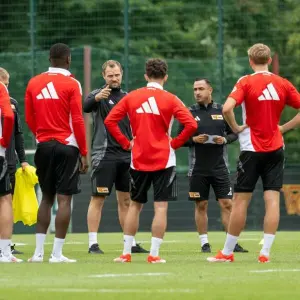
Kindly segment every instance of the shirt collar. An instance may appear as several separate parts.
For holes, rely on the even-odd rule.
[[[254,72],[252,75],[263,73],[273,74],[271,72],[267,71],[256,71],[258,72]]]
[[[163,85],[162,87],[159,83],[153,82],[149,82],[147,85],[147,87],[151,87],[163,90]]]
[[[198,103],[199,106],[204,108],[205,107],[206,108],[211,107],[214,103],[213,99],[211,102],[207,104],[208,105]]]
[[[51,73],[57,73],[61,74],[65,76],[71,76],[71,74],[68,70],[61,68],[49,67],[48,72]]]

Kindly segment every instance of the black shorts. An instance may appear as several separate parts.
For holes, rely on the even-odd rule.
[[[0,197],[10,194],[11,194],[11,187],[9,175],[7,167],[7,162],[5,158],[1,156],[0,157]]]
[[[117,191],[125,192],[129,192],[130,179],[129,172],[130,165],[130,161],[126,160],[122,161],[114,160],[116,161],[110,160],[102,160],[95,171],[94,171],[91,179],[92,183],[92,196],[108,196],[111,192],[114,184]]]
[[[80,173],[79,175],[80,158],[79,151],[77,147],[62,144],[54,140],[38,144],[34,159],[37,171],[36,172],[42,192],[51,195],[57,194],[68,195],[73,195],[80,192],[79,183],[80,185]]]
[[[15,184],[16,180],[15,179],[16,169],[16,165],[8,165],[8,170],[11,186],[12,194],[14,194]]]
[[[228,172],[224,172],[214,176],[192,175],[190,179],[189,200],[195,201],[199,201],[208,200],[209,196],[210,186],[213,188],[217,201],[220,199],[232,199],[232,189],[230,180]]]
[[[147,197],[147,193],[152,183],[153,184],[154,196],[154,201],[165,201],[172,200],[176,199],[177,195],[177,190],[176,171],[175,167],[171,167],[163,170],[149,172],[145,171],[138,171],[130,168],[130,185],[131,199],[136,202],[142,203],[146,203],[148,201]]]
[[[257,152],[245,151],[241,152],[237,166],[237,174],[236,183],[234,187],[234,191],[240,193],[246,192],[252,193],[255,188],[258,178],[261,177],[264,191],[269,190],[279,191],[282,187],[283,181],[284,159],[284,152],[283,147],[275,151],[262,153],[263,152]]]

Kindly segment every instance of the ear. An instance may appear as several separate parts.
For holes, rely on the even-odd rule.
[[[253,65],[254,65],[253,61],[249,58],[249,64],[252,69],[253,69]]]
[[[71,63],[71,56],[68,56],[67,59],[67,64],[70,65]]]
[[[144,74],[144,77],[147,82],[151,81],[150,80],[147,74]]]
[[[272,58],[270,57],[268,61],[268,65],[270,65],[272,62]]]
[[[168,74],[167,73],[163,79],[164,82],[167,82],[168,78]]]

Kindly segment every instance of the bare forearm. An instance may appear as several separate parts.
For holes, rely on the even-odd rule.
[[[283,125],[282,126],[282,132],[284,133],[289,131],[295,128],[300,126],[300,111],[293,119]]]
[[[229,110],[229,111],[224,112],[224,117],[226,121],[230,127],[232,129],[233,133],[238,133],[239,131],[239,125],[237,124],[233,110]]]

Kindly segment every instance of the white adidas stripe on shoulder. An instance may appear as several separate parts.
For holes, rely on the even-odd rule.
[[[81,83],[79,81],[72,77],[70,77],[71,79],[77,82],[79,87],[80,93],[82,96],[82,90]]]
[[[237,80],[237,83],[243,79],[244,78],[249,76],[250,75],[245,75],[241,77]]]

